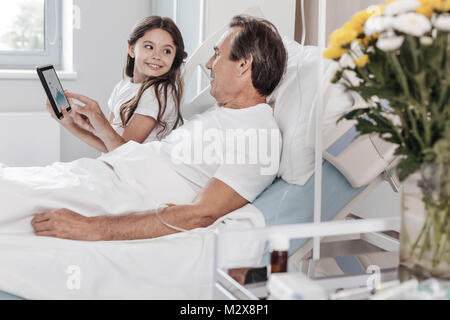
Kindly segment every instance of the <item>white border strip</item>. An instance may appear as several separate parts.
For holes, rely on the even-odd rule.
[[[224,237],[230,237],[242,235],[250,236],[250,234],[255,241],[260,240],[268,240],[272,235],[281,234],[291,239],[346,235],[388,231],[400,231],[401,220],[400,217],[393,217],[391,218],[369,219],[347,220],[324,222],[318,224],[314,223],[310,223],[260,228],[222,231],[216,231],[216,236]]]
[[[2,69],[4,70],[0,70],[0,80],[37,80],[39,79],[36,71],[34,70],[12,70]],[[76,80],[77,78],[77,72],[71,71],[57,71],[58,77],[62,80]]]
[[[318,224],[321,222],[322,186],[322,147],[323,143],[322,130],[323,126],[322,121],[323,102],[324,102],[323,88],[324,62],[321,57],[319,64],[319,70],[316,111],[316,126],[315,157],[315,180],[314,203],[314,223]],[[325,49],[326,27],[326,0],[319,0],[318,21],[319,21],[318,36],[318,46],[321,53]],[[313,247],[313,259],[320,259],[320,237],[315,237]]]

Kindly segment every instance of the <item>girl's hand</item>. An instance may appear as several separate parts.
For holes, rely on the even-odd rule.
[[[109,130],[113,130],[109,122],[104,115],[98,103],[95,101],[85,96],[76,93],[66,92],[66,95],[72,108],[74,112],[71,116],[76,124],[80,127],[90,132],[96,136],[100,138],[106,134]],[[84,106],[73,103],[73,98],[83,103]]]
[[[46,104],[46,108],[47,110],[50,114],[52,118],[59,122],[62,126],[67,128],[71,126],[75,125],[75,123],[73,119],[67,111],[66,108],[61,108],[61,113],[63,114],[63,118],[59,119],[57,117],[48,99],[47,98]]]

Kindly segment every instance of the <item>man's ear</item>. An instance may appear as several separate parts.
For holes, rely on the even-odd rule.
[[[133,45],[128,45],[128,54],[132,57],[130,58],[135,58],[135,46]]]
[[[240,76],[242,76],[248,72],[251,74],[252,65],[253,61],[253,56],[251,56],[247,59],[242,59],[239,61],[238,68],[239,69],[238,72]]]

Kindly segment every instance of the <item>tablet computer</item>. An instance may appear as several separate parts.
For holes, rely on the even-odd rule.
[[[61,119],[63,116],[61,112],[61,108],[63,107],[69,112],[71,109],[70,105],[67,99],[64,94],[64,91],[61,84],[53,65],[46,65],[37,67],[37,72],[41,82],[44,88],[53,110],[58,119]]]

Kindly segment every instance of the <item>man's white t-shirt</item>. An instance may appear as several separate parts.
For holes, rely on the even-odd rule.
[[[260,104],[253,107],[241,109],[233,109],[216,106],[203,113],[196,116],[181,127],[175,130],[163,141],[154,143],[159,149],[160,154],[169,162],[176,172],[186,179],[197,192],[207,184],[211,178],[215,178],[225,183],[247,200],[251,202],[268,186],[272,183],[278,171],[281,151],[281,136],[280,131],[273,115],[273,109],[267,104]]]
[[[126,102],[136,96],[142,84],[131,82],[130,78],[126,77],[116,85],[108,101],[108,106],[114,116],[112,126],[119,135],[123,135],[124,129],[120,115],[121,106]],[[143,143],[145,143],[162,139],[171,131],[177,119],[177,114],[173,97],[171,90],[168,90],[168,96],[166,109],[162,120],[166,122],[167,126],[165,131],[160,134],[158,139],[158,133],[163,129],[158,123]],[[159,106],[157,98],[156,99],[154,88],[150,87],[143,93],[134,114],[138,114],[151,117],[156,120],[159,112]]]
[[[213,178],[221,180],[249,202],[253,202],[260,193],[272,183],[278,172],[282,144],[280,131],[274,118],[272,108],[267,104],[260,104],[253,107],[242,109],[231,109],[216,106],[186,122],[183,126],[173,131],[162,141],[154,141],[148,144],[139,144],[130,142],[99,158],[114,167],[121,168],[122,175],[126,175],[127,167],[133,161],[133,168],[142,168],[142,172],[146,171],[142,166],[152,166],[151,158],[156,154],[187,182],[197,194]],[[155,181],[148,177],[148,183],[164,183],[160,181]]]

